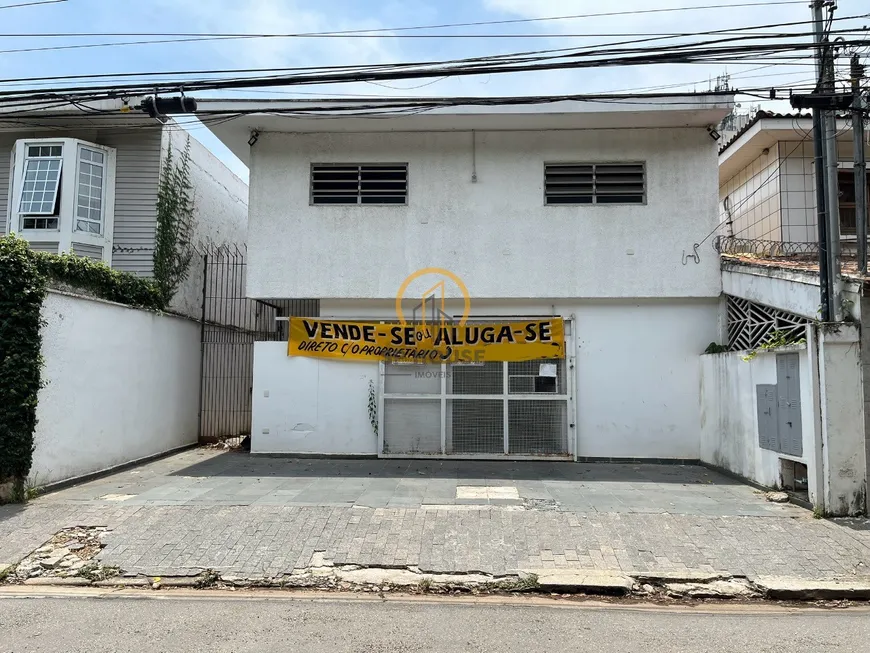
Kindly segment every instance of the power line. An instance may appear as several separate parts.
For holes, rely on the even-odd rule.
[[[17,8],[33,6],[39,5],[54,4],[65,2],[68,0],[37,0],[32,2],[28,2],[10,5],[0,5],[0,10],[5,9]]]
[[[91,43],[56,46],[38,46],[0,50],[0,54],[10,54],[118,47],[213,42],[227,42],[256,39],[278,39],[339,36],[326,34],[320,35],[300,35],[261,35],[176,38],[149,40]],[[600,38],[622,38],[631,36],[655,37],[659,39],[675,39],[698,35],[698,33],[660,33],[572,33],[500,34],[425,34],[419,35],[389,34],[372,36],[376,38],[435,39],[525,39]],[[738,28],[733,30],[716,30],[717,34],[731,34],[744,33]],[[769,33],[760,32],[751,36],[765,36]],[[860,28],[848,32],[863,32]],[[340,38],[352,38],[352,35]],[[364,39],[369,37],[359,35]]]
[[[173,71],[130,73],[94,74],[23,78],[0,80],[0,83],[25,81],[30,82],[48,80],[114,78],[174,75],[246,73],[269,72],[286,72],[298,70],[315,70],[363,68],[371,66],[331,66],[329,67],[237,69],[229,70]],[[634,39],[628,41],[571,48],[560,48],[502,55],[455,60],[456,61],[478,61],[495,59],[501,56],[513,56],[565,52],[577,52],[602,47],[613,47],[619,45],[627,45],[667,39],[672,37],[654,37],[656,38]],[[688,36],[707,36],[758,29],[766,29],[806,24],[811,21],[796,21],[787,23],[777,23],[751,26],[743,28],[731,28],[684,34]],[[765,33],[760,38],[785,38],[789,36],[803,36],[807,34]],[[835,20],[846,20],[870,16],[869,14],[839,18]],[[850,33],[867,31],[863,30],[840,29],[837,33]],[[415,62],[407,65],[432,65],[439,62]],[[744,33],[742,39],[756,38]]]
[[[39,46],[2,50],[0,53],[7,54],[55,51],[164,44],[264,39],[356,37],[363,38],[461,39],[526,39],[543,38],[547,39],[560,38],[615,38],[644,36],[653,38],[630,41],[638,42],[697,36],[705,34],[725,34],[742,32],[746,34],[748,30],[807,24],[812,21],[794,21],[794,22],[715,30],[706,32],[662,33],[576,33],[572,34],[554,33],[519,34],[391,34],[360,34],[356,31],[273,34],[215,33],[211,34],[183,33],[139,33],[138,36],[167,36],[184,38],[164,38],[156,40],[147,40],[75,44],[59,46]],[[0,37],[28,36],[35,38],[43,38],[63,36],[73,37],[94,36],[122,36],[124,33],[92,33],[72,33],[65,35],[58,33],[47,34],[7,34]],[[427,29],[432,26],[420,26],[388,29],[384,27],[384,31]],[[761,32],[752,36],[768,36],[768,32]],[[866,16],[857,16],[838,19],[861,18]],[[842,32],[864,31],[857,29]]]
[[[806,42],[758,43],[757,40],[781,40],[802,34],[772,34],[762,38],[744,35],[698,42],[629,48],[591,46],[584,48],[549,50],[437,62],[327,67],[310,69],[291,75],[286,74],[263,77],[246,77],[191,80],[168,82],[145,82],[107,87],[82,86],[54,89],[50,92],[21,91],[0,91],[9,101],[20,102],[24,99],[43,101],[74,98],[80,101],[129,95],[163,92],[195,91],[351,82],[379,82],[401,79],[551,70],[670,63],[702,63],[742,61],[747,64],[749,57],[764,56],[766,64],[778,54],[788,54],[787,60],[792,64],[797,52],[813,49],[814,45]],[[845,47],[864,42],[844,40],[838,43]],[[221,71],[198,71],[194,74],[216,74]],[[757,42],[734,45],[737,41],[755,40]],[[140,74],[127,73],[134,78]],[[165,72],[144,74],[170,74]],[[179,74],[191,74],[189,70]]]
[[[372,70],[389,66],[393,68],[411,68],[423,66],[442,66],[463,63],[495,62],[522,63],[525,56],[564,53],[562,57],[570,57],[589,50],[596,51],[601,54],[622,55],[654,51],[656,48],[614,50],[613,46],[620,44],[608,44],[604,47],[597,45],[578,48],[564,48],[446,61],[413,62],[413,63],[354,66],[331,66],[296,68],[249,68],[245,69],[189,70],[150,72],[67,75],[43,77],[16,78],[0,80],[0,83],[72,80],[93,80],[101,78],[110,78],[115,79],[141,77],[236,74],[250,74],[274,72],[286,73],[300,71],[333,71]],[[689,48],[698,48],[730,41],[780,39],[805,35],[804,34],[770,34],[764,37],[742,36],[697,43],[673,44],[659,48],[667,48],[669,52],[657,53],[660,58],[674,60],[661,62],[693,63],[690,60],[676,61],[673,55],[674,51]],[[807,44],[801,43],[796,45],[790,44],[768,48],[761,46],[753,46],[742,50],[720,51],[732,60],[740,56],[754,56],[765,54],[766,62],[770,62],[777,48],[783,52],[807,49]],[[722,61],[708,55],[699,63],[712,63]],[[88,87],[76,87],[61,90],[68,92],[83,90]],[[793,66],[794,55],[786,58],[789,64]],[[636,63],[657,63],[654,61],[641,61]],[[421,76],[415,73],[406,77]],[[356,81],[373,81],[366,78]],[[515,59],[511,62],[506,60],[511,57]],[[187,85],[198,82],[183,82]],[[149,86],[159,82],[148,82]],[[850,33],[854,30],[841,30]],[[716,34],[716,30],[707,34]],[[643,42],[640,40],[627,43]],[[486,69],[485,73],[494,72]],[[579,64],[571,64],[582,68]]]
[[[761,8],[771,6],[805,4],[805,0],[781,0],[773,2],[752,2],[684,7],[661,8],[644,10],[625,11],[515,19],[398,27],[362,29],[324,32],[312,32],[293,34],[202,33],[190,32],[99,32],[41,33],[14,33],[0,34],[0,37],[83,37],[87,36],[110,37],[215,37],[223,38],[253,37],[280,37],[345,36],[355,34],[376,34],[386,32],[410,31],[426,29],[445,29],[449,28],[541,22],[632,15],[689,11],[743,8]],[[43,0],[47,2],[62,2],[67,0]]]

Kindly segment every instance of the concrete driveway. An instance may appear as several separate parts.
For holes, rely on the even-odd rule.
[[[658,513],[718,516],[808,516],[806,511],[796,506],[769,503],[756,489],[700,466],[550,462],[336,459],[301,459],[252,456],[239,451],[195,449],[49,495],[42,501],[102,503],[129,506],[215,505],[398,508],[455,508],[486,505],[541,510],[562,510],[578,513]]]
[[[870,527],[866,520],[819,520],[797,506],[768,503],[755,489],[701,467],[667,465],[578,464],[567,462],[506,462],[299,459],[255,457],[240,452],[196,449],[40,497],[24,506],[0,506],[0,566],[18,562],[63,529],[91,527],[104,543],[96,561],[128,575],[162,576],[195,575],[205,570],[248,579],[274,579],[321,568],[402,569],[419,572],[503,574],[518,570],[564,569],[634,576],[653,573],[747,577],[770,576],[811,579],[868,578],[870,567]]]

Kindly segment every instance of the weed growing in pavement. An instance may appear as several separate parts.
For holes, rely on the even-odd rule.
[[[211,569],[207,569],[196,578],[195,587],[198,589],[203,589],[215,586],[220,579],[220,575],[215,571]]]
[[[87,579],[93,582],[105,580],[118,576],[121,570],[117,567],[109,566],[102,566],[95,562],[93,562],[79,569],[78,575]]]

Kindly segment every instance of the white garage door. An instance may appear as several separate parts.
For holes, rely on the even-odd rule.
[[[380,455],[385,456],[444,456],[467,457],[566,457],[570,455],[570,408],[573,404],[573,371],[569,375],[566,360],[548,360],[427,365],[408,363],[386,363],[381,365],[379,420]],[[566,320],[566,337],[571,331]]]

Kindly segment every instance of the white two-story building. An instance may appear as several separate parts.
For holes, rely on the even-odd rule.
[[[201,109],[245,114],[211,128],[250,168],[248,296],[260,299],[317,298],[320,316],[348,320],[396,321],[398,311],[410,316],[434,300],[442,313],[481,322],[560,316],[565,319],[566,356],[559,360],[418,366],[289,356],[286,342],[262,342],[255,345],[252,444],[253,452],[374,455],[674,459],[699,459],[699,354],[719,336],[721,282],[718,256],[692,248],[717,226],[717,145],[709,130],[731,110],[731,96],[705,94],[605,102],[564,101],[492,106],[450,106],[422,112],[346,108],[310,113],[310,104],[296,102],[202,101]]]

